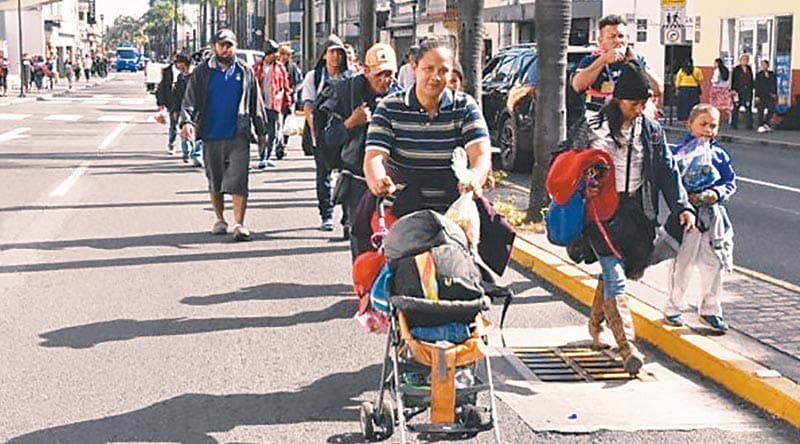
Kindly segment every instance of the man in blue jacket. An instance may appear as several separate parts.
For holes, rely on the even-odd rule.
[[[228,224],[224,217],[224,194],[232,194],[234,219],[233,236],[236,241],[250,240],[251,232],[243,225],[248,193],[249,143],[251,125],[255,129],[260,147],[266,143],[267,124],[263,102],[253,69],[236,58],[236,35],[227,28],[217,31],[212,40],[214,55],[197,66],[191,78],[182,104],[181,127],[186,140],[201,139],[204,143],[206,176],[209,184],[210,199],[216,216],[216,221],[211,229],[212,234],[220,235],[228,233]]]

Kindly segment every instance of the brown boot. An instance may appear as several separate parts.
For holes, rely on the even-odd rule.
[[[605,319],[603,308],[603,281],[598,279],[598,282],[592,304],[588,326],[589,333],[592,339],[592,348],[596,350],[608,349],[610,346],[601,336],[601,335],[605,329],[602,324]]]
[[[630,310],[628,306],[628,298],[624,295],[615,296],[617,297],[605,299],[603,305],[603,309],[610,328],[618,345],[620,357],[622,358],[625,369],[633,376],[637,375],[644,362],[644,357],[638,350],[633,342],[635,338],[633,323]]]

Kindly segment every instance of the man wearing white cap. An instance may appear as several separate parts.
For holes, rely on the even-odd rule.
[[[397,59],[393,48],[386,44],[376,43],[367,50],[364,63],[365,69],[363,73],[351,78],[332,83],[321,94],[328,99],[320,102],[319,111],[328,113],[334,117],[321,135],[325,150],[341,153],[338,160],[342,172],[339,179],[341,183],[336,188],[341,191],[334,199],[343,206],[344,238],[351,240],[351,250],[354,259],[358,252],[363,250],[350,235],[351,219],[354,215],[359,202],[367,188],[363,175],[363,162],[367,126],[370,122],[372,113],[380,99],[388,94],[401,90],[395,81],[394,76],[397,71]]]

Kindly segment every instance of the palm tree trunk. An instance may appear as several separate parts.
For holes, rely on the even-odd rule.
[[[376,42],[375,11],[375,1],[361,1],[359,8],[359,53],[364,54],[371,45]]]
[[[530,189],[529,203],[526,216],[529,221],[537,222],[542,220],[541,210],[548,204],[549,200],[544,186],[551,152],[566,135],[566,116],[565,97],[567,48],[570,30],[572,7],[571,0],[537,0],[535,4],[535,24],[538,55],[538,80],[535,99],[534,161]]]
[[[481,85],[482,62],[481,57],[483,34],[483,0],[470,0],[458,2],[461,25],[459,39],[460,45],[458,49],[459,59],[464,77],[464,90],[473,97],[480,105],[482,92]]]

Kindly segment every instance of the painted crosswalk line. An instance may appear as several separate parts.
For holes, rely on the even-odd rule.
[[[25,127],[19,127],[21,128],[16,128],[7,132],[0,134],[0,142],[5,142],[16,139],[30,137],[28,134],[22,134],[31,130],[31,128]]]
[[[104,105],[109,103],[109,101],[107,100],[103,100],[91,99],[89,100],[84,100],[82,103],[86,105]]]
[[[4,113],[0,113],[0,120],[12,120],[17,121],[25,119],[31,116],[31,114],[24,114]]]
[[[98,118],[98,121],[105,122],[129,122],[133,120],[135,116],[127,115],[110,115],[108,116],[102,116]]]
[[[52,114],[54,115],[49,115],[44,118],[44,120],[49,121],[64,121],[73,122],[77,121],[83,117],[83,115],[71,114]]]

